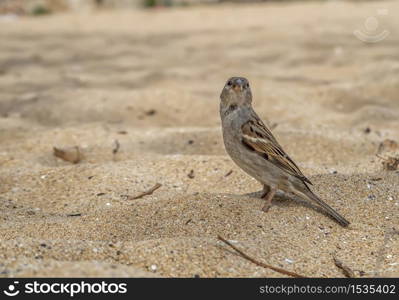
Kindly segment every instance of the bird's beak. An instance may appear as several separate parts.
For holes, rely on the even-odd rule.
[[[237,92],[241,92],[243,89],[242,85],[234,85],[233,88],[234,91]]]

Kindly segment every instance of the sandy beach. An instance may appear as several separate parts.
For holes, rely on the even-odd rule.
[[[379,148],[385,140],[399,141],[399,19],[394,15],[399,9],[398,1],[360,2],[308,2],[250,4],[230,4],[163,9],[102,11],[65,13],[41,17],[0,17],[0,276],[5,277],[87,277],[282,277],[277,272],[257,266],[239,256],[216,238],[220,235],[251,256],[265,263],[310,277],[345,277],[334,263],[335,256],[358,277],[399,277],[399,170],[385,170],[382,158],[399,157],[399,147]],[[258,198],[261,185],[238,168],[225,153],[219,120],[219,96],[226,79],[232,76],[247,76],[252,86],[255,110],[271,126],[279,142],[314,184],[313,191],[352,222],[349,228],[343,228],[311,205],[279,195],[268,213],[260,211],[264,201]],[[378,31],[389,33],[378,42],[363,42],[353,34],[372,16],[378,18]],[[53,148],[66,149],[79,148],[79,163],[73,163],[54,157]],[[158,184],[163,186],[138,199],[134,197]]]

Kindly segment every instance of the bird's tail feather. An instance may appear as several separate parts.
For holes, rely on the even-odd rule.
[[[311,191],[309,187],[306,185],[308,189],[305,194],[309,198],[315,202],[321,207],[325,210],[326,213],[338,222],[341,226],[346,227],[351,223],[347,220],[341,215]]]

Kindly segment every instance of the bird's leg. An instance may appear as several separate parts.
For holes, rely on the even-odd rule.
[[[270,187],[267,185],[263,185],[263,188],[262,193],[260,198],[262,198],[262,199],[266,197],[270,190]]]
[[[263,197],[266,201],[266,202],[262,209],[264,212],[268,212],[272,204],[272,200],[276,192],[276,189],[271,187],[264,186],[263,194],[264,193]]]

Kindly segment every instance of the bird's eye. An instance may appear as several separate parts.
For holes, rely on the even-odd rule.
[[[249,83],[245,84],[245,88],[249,88],[249,84],[247,84]]]
[[[227,85],[230,86],[232,85],[232,81],[228,81]]]

